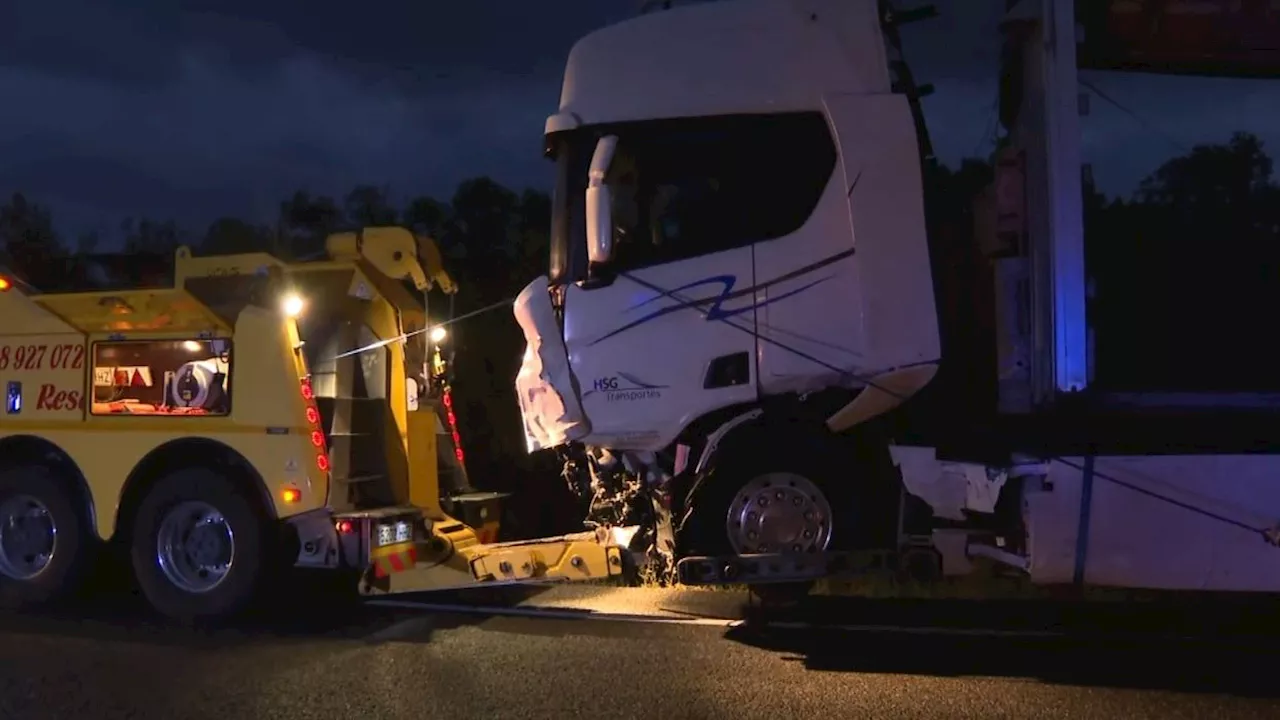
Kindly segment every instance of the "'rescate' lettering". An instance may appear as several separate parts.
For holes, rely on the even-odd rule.
[[[84,394],[79,390],[65,390],[59,389],[53,384],[47,383],[41,385],[37,398],[36,410],[57,411],[82,410],[84,406]]]

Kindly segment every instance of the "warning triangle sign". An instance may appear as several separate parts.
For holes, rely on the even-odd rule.
[[[143,387],[147,386],[147,382],[143,377],[139,369],[135,368],[131,380],[130,385],[134,387]]]

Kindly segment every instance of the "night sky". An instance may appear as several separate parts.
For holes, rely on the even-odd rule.
[[[540,157],[542,122],[556,107],[563,60],[576,36],[634,12],[636,0],[366,0],[340,3],[328,0],[10,0],[0,11],[0,192],[19,190],[53,207],[58,225],[68,235],[95,227],[110,233],[125,215],[172,219],[197,231],[220,214],[266,219],[295,188],[338,195],[358,183],[389,185],[397,196],[425,193],[447,198],[458,180],[486,173],[510,185],[548,187],[551,167]],[[1225,140],[1233,129],[1256,131],[1280,158],[1280,83],[1090,73],[1084,78],[1123,103],[1133,115],[1094,97],[1085,126],[1085,152],[1104,191],[1125,192],[1162,160],[1200,142]],[[908,29],[908,53],[919,78],[938,87],[926,104],[932,135],[945,162],[988,151],[993,134],[999,0],[941,0],[943,17]]]

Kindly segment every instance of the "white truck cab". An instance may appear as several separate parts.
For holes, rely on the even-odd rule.
[[[635,543],[671,561],[682,582],[785,583],[874,567],[963,575],[979,556],[1042,583],[1181,589],[1280,591],[1280,488],[1266,479],[1280,470],[1280,445],[1249,439],[1274,436],[1280,418],[1154,407],[1135,411],[1091,385],[1080,176],[1075,3],[1071,0],[1020,0],[1004,16],[1002,121],[1009,133],[995,169],[1001,220],[998,243],[973,229],[970,246],[945,248],[926,233],[924,172],[934,169],[916,85],[902,55],[898,26],[930,13],[896,11],[887,0],[719,0],[646,13],[582,38],[569,56],[559,109],[546,123],[547,151],[558,165],[549,274],[528,284],[514,306],[529,347],[516,382],[530,451],[556,447],[573,488],[590,500],[589,522],[642,526]],[[980,282],[993,283],[994,309],[971,297]],[[938,379],[945,338],[947,369]]]
[[[532,348],[518,384],[531,448],[554,446],[568,440],[610,449],[656,451],[669,447],[690,424],[727,407],[748,407],[769,396],[889,384],[904,399],[928,382],[939,359],[938,336],[922,204],[920,147],[908,97],[894,91],[876,0],[740,0],[732,3],[709,3],[643,15],[581,39],[569,57],[559,111],[546,122],[547,149],[558,165],[550,277],[536,278],[519,297],[516,313]],[[868,417],[892,405],[881,402]]]

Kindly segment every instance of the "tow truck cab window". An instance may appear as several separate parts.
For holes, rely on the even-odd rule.
[[[99,341],[92,346],[93,380],[91,413],[95,415],[194,416],[224,416],[230,413],[232,366],[232,341],[223,339],[166,340]]]

